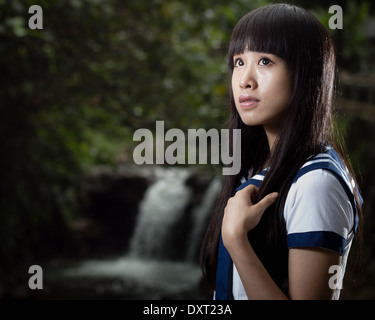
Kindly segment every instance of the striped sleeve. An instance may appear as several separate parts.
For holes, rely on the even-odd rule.
[[[300,177],[292,184],[286,200],[284,211],[284,216],[286,224],[288,248],[303,247],[319,247],[335,251],[342,255],[346,245],[350,238],[354,223],[353,208],[346,192],[336,176],[328,170],[317,169],[306,173]]]

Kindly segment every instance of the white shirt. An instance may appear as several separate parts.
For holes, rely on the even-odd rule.
[[[320,247],[338,252],[342,255],[341,267],[337,270],[332,269],[332,273],[336,271],[337,280],[333,299],[338,299],[340,294],[340,283],[342,283],[345,271],[346,263],[354,234],[353,229],[355,221],[351,203],[343,187],[336,176],[332,172],[321,169],[317,169],[306,173],[300,177],[297,181],[292,184],[288,193],[284,209],[284,216],[286,225],[288,248],[297,247]],[[237,270],[233,263],[233,275],[232,290],[234,299],[239,300],[247,299],[246,293],[243,286]]]

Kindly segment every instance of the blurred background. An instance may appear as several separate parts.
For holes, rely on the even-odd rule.
[[[140,142],[133,142],[133,132],[139,128],[148,128],[155,133],[155,120],[164,120],[165,131],[171,128],[190,129],[223,128],[227,113],[228,81],[226,55],[230,34],[237,21],[250,10],[272,2],[252,0],[216,0],[198,1],[156,0],[152,1],[80,0],[46,1],[0,0],[0,299],[209,299],[206,289],[202,286],[198,255],[203,233],[222,182],[220,165],[173,166],[161,165],[136,165],[133,160],[133,149]],[[339,66],[338,97],[338,127],[343,136],[357,176],[365,203],[364,239],[362,249],[356,242],[353,246],[341,295],[342,299],[375,299],[375,216],[375,171],[373,167],[375,159],[375,8],[367,1],[293,1],[309,10],[328,28],[330,6],[336,4],[343,8],[343,30],[330,30],[335,43]],[[35,3],[43,8],[43,30],[30,30],[28,9]],[[30,290],[28,283],[32,264],[43,268],[43,289]]]

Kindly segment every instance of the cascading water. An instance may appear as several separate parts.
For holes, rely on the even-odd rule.
[[[208,298],[202,295],[200,284],[202,276],[197,257],[209,214],[212,209],[221,185],[220,177],[212,180],[202,197],[201,203],[195,210],[189,207],[193,191],[185,183],[193,172],[186,168],[157,168],[156,181],[148,188],[140,205],[136,224],[131,241],[129,252],[122,257],[110,260],[92,260],[84,262],[80,266],[63,270],[65,277],[73,278],[118,279],[109,288],[101,287],[101,295],[111,295],[107,292],[117,290],[121,297],[127,299],[183,299],[188,298],[193,299]],[[181,254],[176,258],[176,251]]]
[[[179,233],[179,229],[183,226],[183,215],[191,196],[191,190],[184,184],[191,173],[188,169],[183,169],[169,168],[171,169],[158,170],[156,173],[157,181],[149,187],[141,203],[136,226],[130,245],[130,256],[142,258],[167,259],[173,259],[173,246]]]

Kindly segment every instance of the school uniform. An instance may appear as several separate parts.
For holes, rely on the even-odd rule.
[[[343,257],[340,267],[331,270],[335,277],[334,286],[334,292],[333,299],[339,299],[341,285],[345,272],[346,264],[353,238],[357,229],[358,221],[357,210],[354,195],[355,184],[339,156],[333,148],[327,146],[324,152],[307,161],[300,169],[293,181],[287,196],[284,208],[284,216],[286,228],[286,248],[309,247],[317,247],[335,251]],[[216,287],[214,295],[214,299],[220,300],[225,299],[248,299],[238,273],[220,237],[218,253],[218,264],[216,278]],[[237,191],[251,184],[259,187],[267,173],[268,168],[248,180],[243,179],[241,185],[235,190]],[[284,292],[287,291],[288,282],[287,275],[284,280]]]

